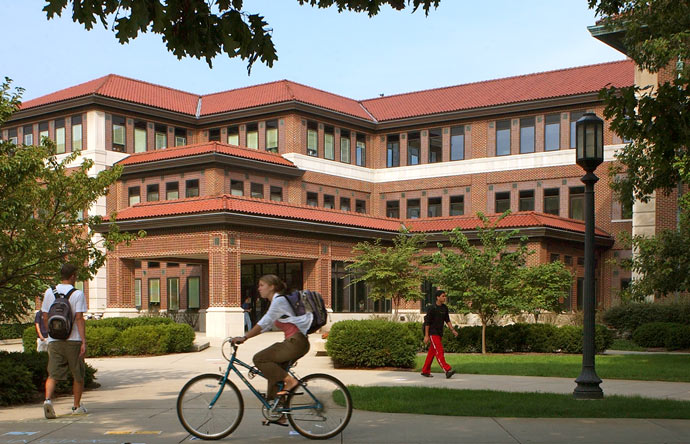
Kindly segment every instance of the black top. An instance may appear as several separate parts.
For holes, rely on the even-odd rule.
[[[450,322],[448,307],[444,304],[439,305],[435,304],[430,307],[426,316],[424,324],[429,326],[429,335],[435,335],[442,336],[443,332],[443,327],[445,323]]]
[[[44,338],[46,338],[49,336],[48,329],[43,321],[42,315],[43,313],[40,309],[36,314],[35,319],[35,323],[40,325],[39,326],[40,330]]]

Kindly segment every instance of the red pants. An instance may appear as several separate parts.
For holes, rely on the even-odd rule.
[[[444,356],[444,352],[441,339],[441,336],[435,335],[430,335],[430,342],[427,356],[421,373],[430,373],[432,362],[434,357],[436,357],[437,361],[444,371],[450,371],[451,367],[445,360]]]

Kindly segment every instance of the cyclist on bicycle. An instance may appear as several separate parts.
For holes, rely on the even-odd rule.
[[[269,274],[263,276],[259,279],[258,290],[261,297],[270,300],[270,305],[265,315],[258,321],[256,325],[243,336],[231,339],[234,344],[242,344],[248,339],[258,335],[270,329],[275,326],[284,332],[285,340],[274,344],[254,355],[253,362],[268,380],[268,385],[266,399],[271,400],[278,396],[286,395],[293,388],[298,385],[298,381],[287,372],[285,367],[289,361],[296,361],[307,353],[310,347],[307,337],[307,331],[311,324],[313,313],[307,313],[301,316],[296,316],[288,300],[284,297],[280,297],[287,289],[286,284],[276,275]],[[278,392],[277,383],[283,381],[283,389]],[[282,417],[281,419],[280,425],[286,425]]]

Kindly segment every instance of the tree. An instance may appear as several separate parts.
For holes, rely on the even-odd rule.
[[[417,234],[412,235],[403,227],[400,232],[394,239],[393,246],[385,247],[381,244],[381,239],[377,239],[374,243],[364,242],[359,243],[353,248],[353,252],[357,254],[353,262],[345,268],[355,276],[350,285],[363,281],[367,285],[369,298],[382,301],[392,297],[394,308],[394,318],[398,320],[398,310],[403,300],[408,301],[421,300],[423,297],[420,290],[424,275],[420,268],[421,258],[419,254],[425,242],[423,235]]]
[[[557,261],[530,267],[523,267],[518,270],[518,275],[512,284],[515,288],[510,289],[516,298],[516,305],[523,311],[533,314],[536,324],[541,311],[549,311],[556,312],[560,311],[560,299],[565,298],[570,290],[573,278],[562,262]]]
[[[432,279],[448,292],[449,297],[457,300],[456,308],[461,311],[470,311],[478,314],[482,325],[482,353],[486,353],[486,326],[500,313],[518,313],[522,305],[518,302],[515,281],[519,276],[520,268],[525,265],[528,252],[526,244],[526,237],[521,237],[516,247],[509,250],[510,239],[517,236],[519,230],[497,230],[496,225],[510,213],[507,211],[492,223],[483,213],[477,213],[483,225],[477,228],[477,234],[482,248],[472,245],[462,231],[457,228],[448,234],[452,248],[445,248],[439,243],[439,251],[432,255],[431,261],[435,266],[431,273]]]
[[[68,172],[67,168],[80,154],[75,152],[58,161],[55,156],[55,144],[46,138],[38,146],[17,145],[8,141],[0,141],[0,263],[0,322],[17,320],[32,308],[31,303],[42,295],[48,285],[57,283],[62,262],[72,262],[80,268],[79,280],[91,278],[104,263],[107,251],[113,249],[117,243],[134,239],[135,235],[120,233],[114,223],[109,232],[96,242],[90,235],[96,226],[102,222],[101,216],[84,215],[96,200],[107,193],[109,187],[120,175],[122,167],[115,167],[89,178],[88,171],[94,163],[85,159],[80,166]],[[10,93],[10,80],[5,78],[0,91],[0,127],[19,108],[22,89]]]
[[[199,59],[204,58],[211,67],[214,56],[224,53],[230,58],[239,57],[248,61],[248,73],[255,61],[259,59],[269,67],[278,59],[272,39],[272,31],[262,15],[243,11],[243,0],[72,0],[72,19],[90,30],[99,21],[107,28],[109,19],[113,17],[112,28],[121,45],[143,33],[149,32],[160,34],[169,51],[180,59],[187,56]],[[336,5],[339,11],[365,12],[371,17],[379,13],[381,6],[387,5],[396,10],[403,10],[411,4],[414,12],[420,7],[428,14],[432,6],[436,8],[441,0],[297,0],[300,4],[326,8]],[[68,6],[68,0],[47,0],[44,9],[49,19],[60,15]]]
[[[690,50],[690,3],[686,0],[588,0],[590,8],[594,9],[611,32],[622,33],[625,52],[639,66],[653,73],[671,69],[673,75],[654,88],[633,86],[619,89],[610,88],[601,91],[606,103],[604,114],[611,122],[611,128],[625,140],[631,140],[617,155],[619,163],[612,166],[609,173],[612,177],[612,186],[624,203],[630,205],[635,198],[646,202],[655,190],[668,194],[675,188],[682,190],[690,181]],[[636,257],[624,262],[633,270],[643,273],[641,279],[633,283],[632,294],[639,299],[646,290],[650,294],[665,294],[675,291],[687,291],[689,285],[684,279],[668,278],[679,275],[690,268],[690,258],[679,246],[687,244],[688,224],[680,223],[678,233],[662,232],[656,238],[628,237],[624,240],[636,253]],[[678,202],[681,219],[687,219],[690,208],[690,196],[686,193]]]

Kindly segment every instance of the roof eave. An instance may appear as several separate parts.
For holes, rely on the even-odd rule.
[[[587,28],[591,35],[602,42],[628,56],[628,52],[624,42],[625,32],[622,28],[616,27],[611,27],[611,25],[602,24],[604,25],[594,25]]]

